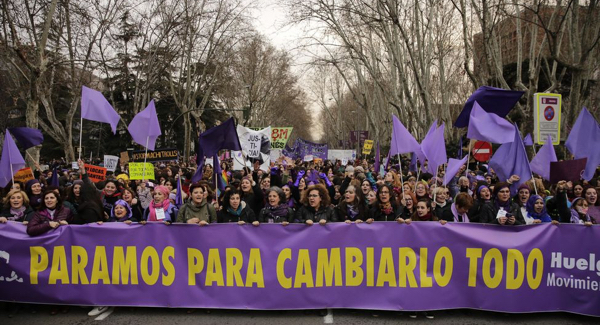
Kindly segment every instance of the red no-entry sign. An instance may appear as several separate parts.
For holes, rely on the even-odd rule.
[[[473,149],[473,155],[474,159],[480,162],[488,162],[492,155],[492,147],[490,143],[488,142],[481,141],[477,141],[474,145],[472,151]]]

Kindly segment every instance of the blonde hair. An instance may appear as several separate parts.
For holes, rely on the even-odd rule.
[[[10,208],[10,199],[13,195],[17,194],[21,194],[23,198],[23,205],[28,207],[29,203],[29,199],[26,193],[23,191],[19,189],[12,189],[12,190],[8,192],[6,196],[4,197],[3,201],[5,208]]]

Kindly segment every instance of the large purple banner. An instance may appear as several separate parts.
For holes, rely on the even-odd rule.
[[[215,224],[202,227],[184,224],[111,224],[60,227],[40,237],[28,237],[23,225],[10,222],[0,225],[0,300],[55,304],[224,308],[239,309],[289,309],[344,308],[398,310],[428,310],[458,308],[472,308],[508,312],[565,311],[600,317],[600,258],[598,252],[600,226],[562,225],[544,225],[509,227],[491,225],[418,222],[408,225],[395,223],[304,225],[265,224],[258,226],[230,224]]]

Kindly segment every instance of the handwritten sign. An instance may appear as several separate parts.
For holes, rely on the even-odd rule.
[[[146,163],[146,168],[144,173],[144,163],[137,163],[129,162],[129,178],[132,180],[155,180],[154,166],[150,163]]]
[[[373,149],[374,140],[365,140],[364,143],[363,149],[362,153],[367,155],[371,153],[372,147]]]
[[[105,180],[106,176],[107,169],[103,167],[93,165],[85,164],[85,169],[88,176],[92,182],[97,183]]]
[[[20,182],[24,184],[28,181],[34,179],[34,176],[30,167],[26,167],[17,171],[14,175],[14,178],[15,182]]]
[[[104,166],[107,170],[108,171],[113,172],[115,171],[118,164],[119,158],[118,156],[108,155],[104,155]]]

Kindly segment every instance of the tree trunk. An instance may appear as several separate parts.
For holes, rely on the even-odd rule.
[[[190,154],[191,148],[191,138],[192,130],[190,114],[184,114],[184,160],[185,162],[189,161]]]

